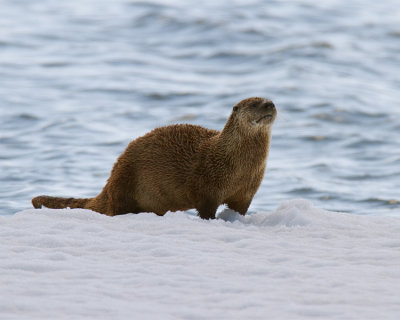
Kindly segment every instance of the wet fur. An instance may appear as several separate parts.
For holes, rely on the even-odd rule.
[[[271,101],[260,98],[249,98],[236,105],[224,128],[221,132],[189,124],[161,127],[131,142],[115,163],[107,183],[100,194],[93,198],[81,199],[40,196],[31,200],[35,209],[44,206],[50,208],[87,208],[110,216],[128,213],[151,212],[162,215],[169,211],[185,210],[196,208],[201,218],[207,219],[214,218],[219,205],[224,204],[241,214],[245,214],[263,178],[270,144],[271,126],[276,116],[276,110]],[[259,120],[268,113],[272,115],[270,120]]]

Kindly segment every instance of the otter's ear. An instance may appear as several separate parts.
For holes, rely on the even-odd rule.
[[[237,112],[239,108],[238,106],[234,106],[233,108],[233,112]]]

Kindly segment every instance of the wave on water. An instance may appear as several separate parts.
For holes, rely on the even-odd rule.
[[[2,1],[2,31],[0,38],[0,143],[0,215],[11,214],[30,207],[30,199],[39,194],[88,197],[96,195],[105,182],[114,162],[131,140],[157,127],[178,122],[187,122],[218,130],[223,127],[233,105],[242,99],[251,96],[269,97],[276,103],[279,115],[274,127],[266,177],[252,203],[251,211],[272,210],[278,203],[293,198],[308,198],[318,207],[353,213],[399,215],[400,163],[399,152],[400,130],[398,64],[399,14],[397,1],[318,1],[206,0],[193,5],[190,1],[132,0],[97,1],[95,7],[92,0],[50,1],[7,1]]]

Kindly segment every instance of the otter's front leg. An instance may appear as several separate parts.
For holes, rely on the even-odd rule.
[[[198,208],[196,208],[198,212],[200,217],[203,219],[215,219],[216,212],[219,205],[219,204],[216,200],[210,199],[206,199],[206,200],[202,202]]]
[[[245,215],[250,205],[252,199],[248,200],[240,201],[231,201],[227,203],[228,207],[233,210],[241,214],[241,215]]]

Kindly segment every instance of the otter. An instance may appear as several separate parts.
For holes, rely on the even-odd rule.
[[[194,125],[180,124],[157,128],[147,134],[132,141],[116,161],[106,184],[100,194],[93,198],[82,199],[41,196],[33,198],[32,203],[35,208],[84,208],[111,216],[129,213],[153,212],[161,216],[170,211],[196,209],[201,219],[214,219],[219,205],[225,204],[231,209],[245,215],[252,200],[264,176],[271,137],[271,128],[277,114],[275,106],[271,100],[257,97],[252,97],[239,102],[235,105],[225,126],[221,132]]]

